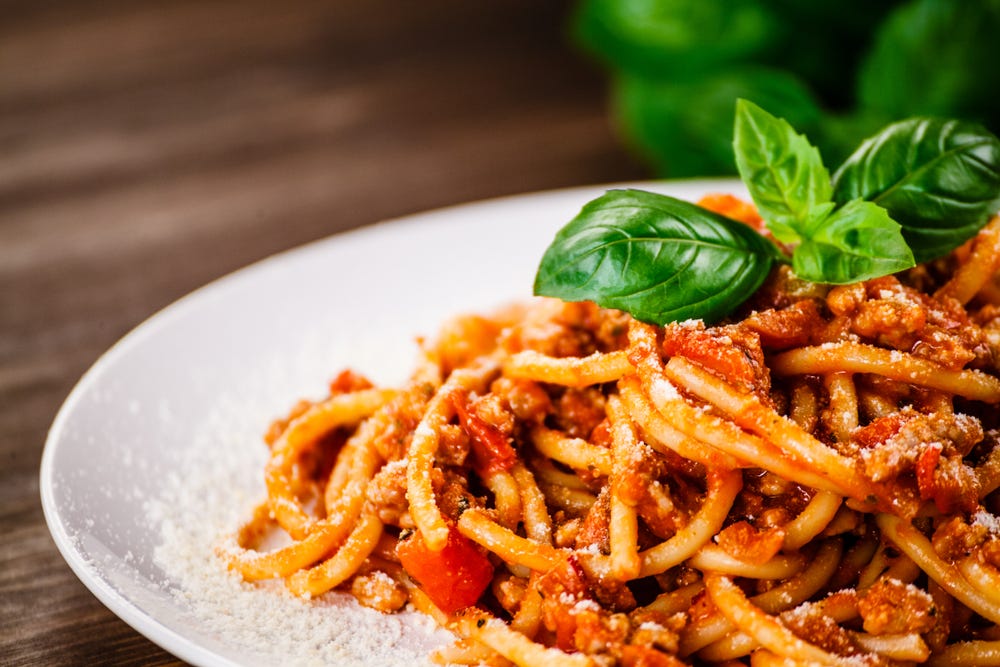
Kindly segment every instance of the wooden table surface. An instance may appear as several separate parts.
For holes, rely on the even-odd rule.
[[[488,3],[438,0],[159,1],[74,2],[59,0],[13,3],[0,0],[0,343],[0,664],[6,665],[152,665],[178,662],[107,611],[72,574],[47,533],[38,496],[38,469],[47,428],[73,384],[106,348],[150,315],[200,285],[260,258],[336,232],[429,208],[512,193],[645,177],[645,171],[622,148],[608,121],[603,75],[569,46],[564,34],[570,3],[516,0]]]

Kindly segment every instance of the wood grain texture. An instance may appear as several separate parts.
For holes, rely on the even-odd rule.
[[[0,2],[0,239],[0,535],[0,661],[5,665],[153,665],[179,663],[114,617],[74,577],[47,534],[38,498],[38,467],[47,428],[72,385],[103,350],[147,317],[188,291],[254,260],[339,231],[424,209],[511,193],[643,177],[643,170],[626,156],[608,123],[601,74],[568,47],[563,33],[570,4],[521,0],[487,3],[436,0],[248,1],[39,2]]]

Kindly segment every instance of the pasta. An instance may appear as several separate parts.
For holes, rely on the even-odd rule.
[[[487,316],[463,316],[449,323],[435,341],[423,344],[412,378],[401,388],[379,389],[354,371],[341,372],[322,401],[301,403],[268,432],[267,498],[218,550],[221,558],[245,580],[283,579],[291,592],[308,598],[338,589],[387,614],[411,606],[453,631],[457,642],[431,657],[444,664],[669,666],[686,664],[815,665],[1000,665],[1000,301],[1000,217],[947,258],[892,276],[836,287],[804,283],[779,267],[741,312],[713,327],[696,320],[656,327],[592,304],[540,299]],[[261,541],[274,531],[286,535],[286,545],[265,551]]]

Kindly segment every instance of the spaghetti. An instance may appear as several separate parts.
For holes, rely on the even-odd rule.
[[[656,327],[590,304],[541,299],[490,317],[466,316],[450,323],[436,342],[424,345],[411,381],[399,389],[378,389],[350,370],[333,380],[327,399],[300,404],[268,433],[267,498],[219,551],[230,568],[249,581],[281,577],[293,593],[308,597],[339,589],[388,614],[410,605],[452,630],[459,639],[433,656],[441,663],[467,664],[668,666],[686,664],[817,665],[1000,665],[1000,412],[1000,281],[1000,218],[948,258],[901,274],[833,288],[803,283],[778,268],[739,316],[713,327],[694,321]],[[260,551],[261,539],[275,530],[288,535],[285,547]]]

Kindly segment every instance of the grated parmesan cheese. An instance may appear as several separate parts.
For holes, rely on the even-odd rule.
[[[981,509],[972,515],[972,524],[976,526],[981,526],[987,529],[988,533],[995,535],[1000,534],[1000,518],[984,509]]]
[[[389,615],[361,606],[350,594],[330,593],[311,599],[297,598],[279,581],[248,583],[228,570],[216,554],[216,549],[236,546],[222,538],[233,533],[265,494],[262,473],[267,452],[259,436],[238,432],[241,424],[249,423],[246,405],[227,405],[220,405],[183,456],[178,470],[167,478],[162,494],[144,503],[146,519],[159,528],[160,543],[155,549],[154,560],[168,577],[162,587],[194,615],[200,625],[240,656],[253,656],[255,663],[300,666],[318,665],[408,667],[432,664],[427,656],[433,649],[451,644],[454,637],[414,610]]]
[[[668,379],[661,377],[656,377],[653,380],[650,392],[651,397],[658,403],[667,403],[679,399],[681,396],[677,389]]]

